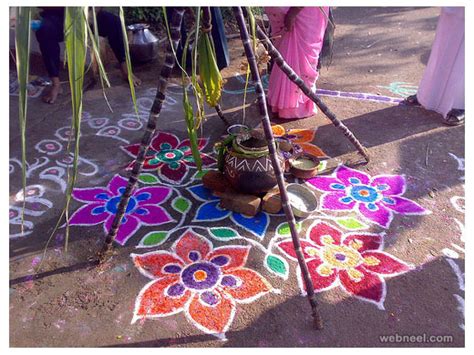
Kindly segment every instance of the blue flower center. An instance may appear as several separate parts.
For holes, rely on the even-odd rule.
[[[113,214],[117,213],[119,202],[120,204],[121,196],[117,196],[112,198],[108,201],[107,202],[105,206],[106,210],[111,213]],[[137,205],[137,201],[134,197],[130,197],[125,213],[129,213],[133,211]]]
[[[372,187],[363,185],[352,186],[350,194],[354,200],[362,202],[367,203],[375,202],[378,198],[379,194],[376,189]]]

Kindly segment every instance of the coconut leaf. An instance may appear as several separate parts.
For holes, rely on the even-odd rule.
[[[16,52],[16,59],[17,73],[19,85],[19,119],[21,135],[21,146],[22,176],[23,198],[23,204],[21,221],[21,233],[23,233],[24,213],[26,198],[26,130],[27,102],[28,96],[27,89],[29,70],[30,33],[31,7],[17,7],[16,28],[15,44]]]

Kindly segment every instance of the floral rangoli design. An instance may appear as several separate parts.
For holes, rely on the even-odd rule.
[[[219,207],[220,198],[213,195],[211,190],[208,189],[201,184],[187,188],[190,193],[197,199],[204,202],[197,210],[195,215],[194,222],[209,222],[222,220],[228,217],[236,224],[262,240],[270,222],[270,217],[268,213],[264,212],[260,212],[252,217],[248,217],[239,213],[233,212],[229,210],[223,209]]]
[[[354,210],[359,212],[367,221],[374,223],[384,228],[388,228],[393,218],[393,213],[409,215],[421,215],[431,213],[415,202],[401,196],[405,193],[406,187],[406,182],[404,176],[400,175],[378,175],[374,177],[362,172],[340,165],[333,174],[332,176],[318,176],[309,180],[307,182],[317,189],[324,192],[321,198],[321,205],[323,210],[344,211]]]
[[[383,251],[383,239],[381,234],[361,233],[350,233],[344,234],[338,229],[324,222],[316,221],[308,230],[307,237],[301,240],[301,245],[306,263],[316,292],[318,292],[340,286],[349,294],[366,301],[372,302],[382,309],[386,294],[386,286],[384,278],[390,276],[395,276],[409,271],[412,267],[391,255]],[[291,239],[285,239],[277,244],[278,248],[291,259],[296,260],[296,254]],[[298,267],[298,280],[300,287],[304,292],[304,285],[300,271]]]
[[[146,156],[143,167],[143,171],[156,171],[161,180],[171,184],[181,184],[189,173],[189,167],[195,167],[194,157],[193,159],[189,138],[181,141],[173,134],[165,132],[160,132],[152,139],[151,144]],[[134,158],[139,154],[140,144],[133,144],[122,146],[121,149]],[[209,166],[215,163],[215,159],[208,155],[201,152],[202,166]],[[208,142],[208,138],[200,138],[198,141],[199,152],[203,150]],[[133,168],[133,162],[129,165],[129,169]]]
[[[78,188],[74,189],[72,195],[76,201],[87,203],[74,212],[69,221],[69,225],[78,225],[82,226],[95,225],[102,223],[106,234],[110,229],[122,195],[124,193],[128,180],[116,174],[106,187]],[[123,246],[127,241],[142,225],[155,226],[174,221],[165,209],[160,206],[171,196],[172,192],[171,188],[160,186],[137,188],[130,198],[129,202],[115,241]]]
[[[293,143],[299,145],[304,152],[319,158],[326,158],[327,156],[325,152],[319,147],[311,143],[315,138],[316,129],[292,129],[286,130],[283,126],[279,125],[273,125],[272,129],[274,136],[287,139]]]
[[[153,280],[143,287],[136,300],[134,316],[132,323],[143,318],[151,318],[164,317],[183,312],[188,320],[199,329],[205,332],[222,336],[229,328],[235,316],[237,303],[249,303],[269,292],[273,287],[258,273],[245,267],[250,247],[233,245],[214,248],[206,238],[189,229],[173,244],[171,252],[159,250],[140,255],[135,254],[131,255],[136,266],[143,275]]]

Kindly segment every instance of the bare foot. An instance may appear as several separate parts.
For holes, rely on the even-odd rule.
[[[54,78],[52,80],[53,82],[52,86],[48,92],[46,92],[42,99],[45,103],[53,104],[56,100],[59,94],[62,94],[63,92],[61,85],[59,81],[59,78]]]
[[[126,64],[127,63],[122,63],[121,68],[122,78],[126,81],[128,82],[128,70]],[[134,87],[141,85],[142,81],[132,73],[132,80]]]

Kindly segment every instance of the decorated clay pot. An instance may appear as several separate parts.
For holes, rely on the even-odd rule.
[[[226,153],[224,164],[224,173],[229,182],[236,191],[249,194],[258,194],[267,192],[277,185],[277,182],[270,157],[269,155],[266,155],[258,157],[251,157],[237,153],[231,149]],[[278,154],[278,159],[281,169],[284,170],[285,164],[285,160],[281,154]]]

